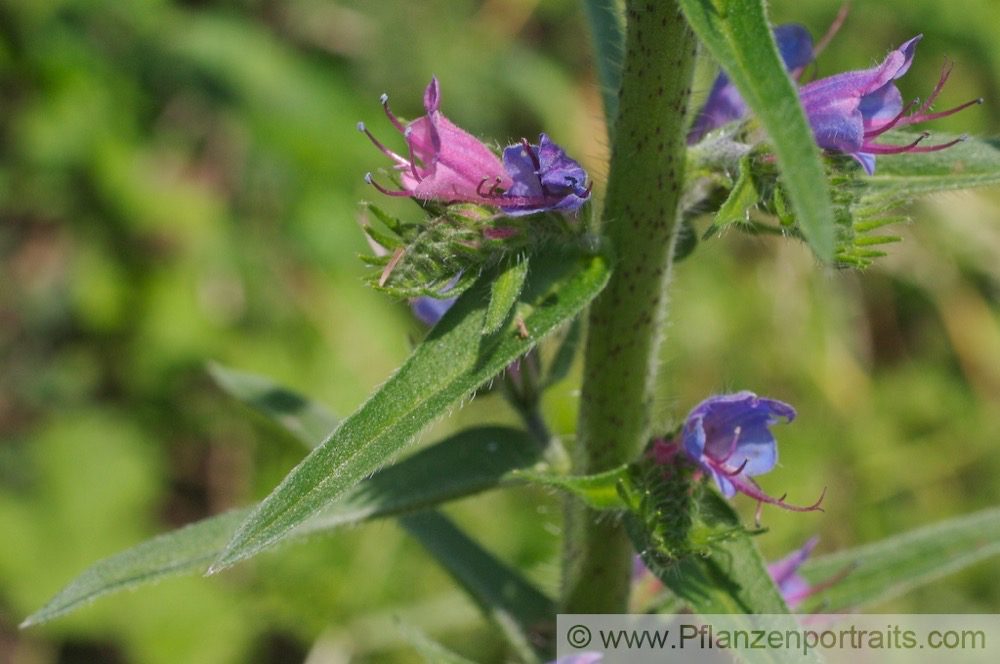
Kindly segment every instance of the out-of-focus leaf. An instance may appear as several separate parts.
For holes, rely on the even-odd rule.
[[[618,483],[624,478],[627,466],[592,475],[581,476],[559,475],[528,470],[519,470],[512,473],[512,478],[559,489],[578,497],[594,509],[623,509],[625,505],[617,490]]]
[[[562,323],[568,322],[604,287],[610,271],[605,257],[553,251],[534,255],[528,280],[517,307],[530,336],[503,332],[483,338],[482,334],[492,274],[485,275],[478,285],[463,295],[415,350],[401,369],[296,468],[245,522],[211,570],[216,572],[274,544],[374,471],[434,419],[465,398]]]
[[[520,294],[528,274],[529,264],[528,256],[518,261],[517,257],[512,257],[502,268],[491,288],[490,301],[486,313],[483,331],[483,335],[489,335],[498,331],[506,321]]]
[[[400,524],[416,538],[470,595],[488,617],[502,629],[524,657],[532,659],[533,644],[538,644],[543,635],[551,633],[556,612],[554,602],[521,576],[517,571],[498,560],[472,540],[446,517],[434,510],[400,517]]]
[[[958,571],[1000,553],[1000,508],[992,508],[977,513],[952,519],[857,548],[810,559],[800,571],[813,585],[832,581],[829,587],[810,598],[803,610],[854,611],[894,598],[912,589]]]
[[[303,538],[314,533],[370,519],[414,511],[497,486],[513,469],[528,467],[538,461],[541,451],[536,441],[522,430],[499,427],[486,427],[465,430],[411,456],[351,488],[324,511],[292,532],[288,539]],[[250,514],[251,508],[224,513],[160,536],[94,564],[72,581],[40,610],[24,621],[23,626],[41,623],[71,612],[104,595],[181,574],[201,572],[220,554],[237,528]],[[256,379],[258,386],[266,388],[266,379]],[[320,440],[324,434],[319,433],[312,440]],[[326,431],[325,425],[313,433]]]
[[[578,318],[571,323],[561,341],[555,354],[549,363],[543,385],[550,386],[565,378],[571,368],[582,339],[583,333],[582,319]]]
[[[421,656],[429,664],[474,664],[476,663],[446,648],[441,644],[435,641],[422,631],[410,625],[400,624],[399,628],[404,638]]]
[[[727,73],[768,133],[776,155],[784,184],[803,236],[821,260],[829,262],[834,256],[834,215],[818,149],[799,101],[795,86],[785,70],[766,17],[763,0],[678,0],[684,13],[698,37]]]
[[[271,419],[294,435],[309,449],[315,448],[340,422],[325,406],[275,383],[268,378],[227,368],[213,362],[207,369],[218,385],[232,396]]]

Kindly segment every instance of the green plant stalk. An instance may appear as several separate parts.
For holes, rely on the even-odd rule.
[[[573,459],[573,474],[590,474],[608,470],[632,460],[641,452],[650,434],[652,395],[666,311],[666,288],[669,280],[685,158],[685,119],[696,52],[696,40],[674,1],[628,0],[626,7],[627,28],[624,64],[602,227],[615,253],[615,269],[608,285],[590,309],[578,437]],[[620,521],[595,513],[571,498],[566,510],[562,611],[574,613],[619,613],[627,610],[633,551]]]

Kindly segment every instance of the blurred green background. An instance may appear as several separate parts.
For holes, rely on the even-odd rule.
[[[298,444],[221,393],[205,373],[206,360],[271,376],[348,414],[401,363],[420,330],[405,307],[363,287],[357,200],[377,197],[361,176],[388,163],[355,128],[360,119],[390,145],[401,145],[377,104],[383,91],[404,118],[420,114],[422,90],[433,73],[441,79],[444,112],[459,125],[500,144],[545,131],[581,160],[602,187],[607,144],[581,9],[574,0],[187,0],[0,0],[0,663],[410,662],[396,621],[414,625],[480,661],[502,661],[502,646],[446,576],[392,522],[380,522],[277,551],[218,577],[181,579],[99,601],[74,615],[22,632],[15,626],[87,565],[155,534],[264,496],[302,456]],[[796,514],[766,509],[762,549],[774,559],[816,532],[826,552],[1000,503],[1000,196],[983,190],[915,202],[904,242],[866,273],[819,270],[804,245],[731,233],[703,244],[676,272],[656,417],[666,426],[711,392],[745,389],[793,402],[801,416],[779,432],[783,465],[761,481],[772,492],[808,504],[827,485],[826,513]],[[990,0],[964,0],[961,12],[934,0],[859,2],[817,66],[819,76],[871,65],[902,40],[924,32],[913,68],[899,84],[907,98],[928,95],[946,55],[958,63],[938,105],[940,109],[983,95],[988,102],[928,128],[994,135],[1000,125],[1000,50],[994,41],[1000,6]],[[550,492],[519,490],[463,501],[447,510],[493,550],[554,593],[558,579],[560,507]],[[990,562],[883,607],[887,611],[1000,612],[999,563]],[[836,1],[771,1],[773,20],[803,22],[819,37],[840,8]],[[500,398],[483,395],[424,435],[421,444],[471,421],[512,422]],[[559,433],[573,432],[577,375],[549,393],[546,410]],[[701,67],[697,90],[707,91],[713,70]]]

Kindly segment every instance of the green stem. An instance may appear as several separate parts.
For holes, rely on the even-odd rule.
[[[578,438],[573,460],[573,474],[589,474],[604,471],[635,459],[649,439],[653,388],[666,311],[666,289],[669,279],[685,157],[685,117],[696,49],[694,37],[675,3],[662,0],[626,0],[626,49],[602,228],[614,248],[616,262],[612,279],[590,310]],[[601,516],[575,501],[567,506],[564,563],[563,611],[575,613],[617,613],[626,611],[633,551],[619,520]]]

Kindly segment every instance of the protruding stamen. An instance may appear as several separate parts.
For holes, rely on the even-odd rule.
[[[367,172],[364,178],[366,182],[374,187],[380,192],[386,195],[404,197],[411,196],[410,192],[403,190],[393,191],[385,188],[373,180],[373,178],[370,172]]]
[[[942,89],[945,83],[949,77],[954,67],[954,63],[948,63],[946,58],[942,66],[942,72],[938,82],[931,94],[921,107],[916,114],[921,114],[928,110]]]
[[[408,127],[404,131],[404,137],[407,143],[409,160],[408,164],[413,178],[419,183],[423,178],[417,173],[414,155],[414,151],[411,137],[412,133],[412,129]]]
[[[823,50],[827,47],[842,26],[849,12],[849,4],[845,3],[841,8],[837,15],[825,34],[817,43],[813,50],[813,54],[814,58],[818,57]]]
[[[903,120],[907,113],[909,113],[913,107],[919,104],[919,100],[914,100],[906,106],[890,121],[877,129],[869,131],[864,133],[864,139],[874,138],[886,132]],[[908,118],[904,124],[908,124],[910,121]]]
[[[725,456],[717,461],[721,464],[726,463],[732,456],[735,453],[741,432],[741,427],[739,426],[734,427],[732,440],[729,448]]]
[[[895,154],[914,151],[918,149],[918,144],[924,140],[930,135],[929,132],[922,132],[917,139],[908,145],[900,146],[893,146],[877,144],[867,144],[863,145],[863,151],[872,154]]]
[[[959,137],[949,142],[930,146],[919,146],[911,148],[908,152],[933,152],[949,148],[968,139],[968,134],[964,134]]]
[[[944,111],[928,114],[917,114],[906,119],[906,123],[908,124],[933,120],[951,115],[971,106],[983,103],[984,99],[980,97],[967,102],[951,109]]]
[[[405,165],[408,163],[406,159],[389,149],[374,137],[372,133],[368,130],[363,122],[358,122],[357,127],[360,132],[364,133],[377,148],[385,154],[401,165]]]
[[[502,181],[499,177],[496,177],[494,182],[491,185],[489,190],[485,192],[482,191],[483,186],[489,181],[489,177],[484,177],[477,186],[476,194],[485,199],[498,197],[497,191]]]
[[[728,470],[720,466],[715,469],[719,472],[729,477],[733,477],[741,474],[749,462],[749,458],[745,458],[743,462],[739,467],[734,470]]]
[[[405,133],[405,128],[402,124],[391,111],[388,104],[388,94],[383,94],[380,98],[380,102],[386,115],[390,121],[401,133]]]

